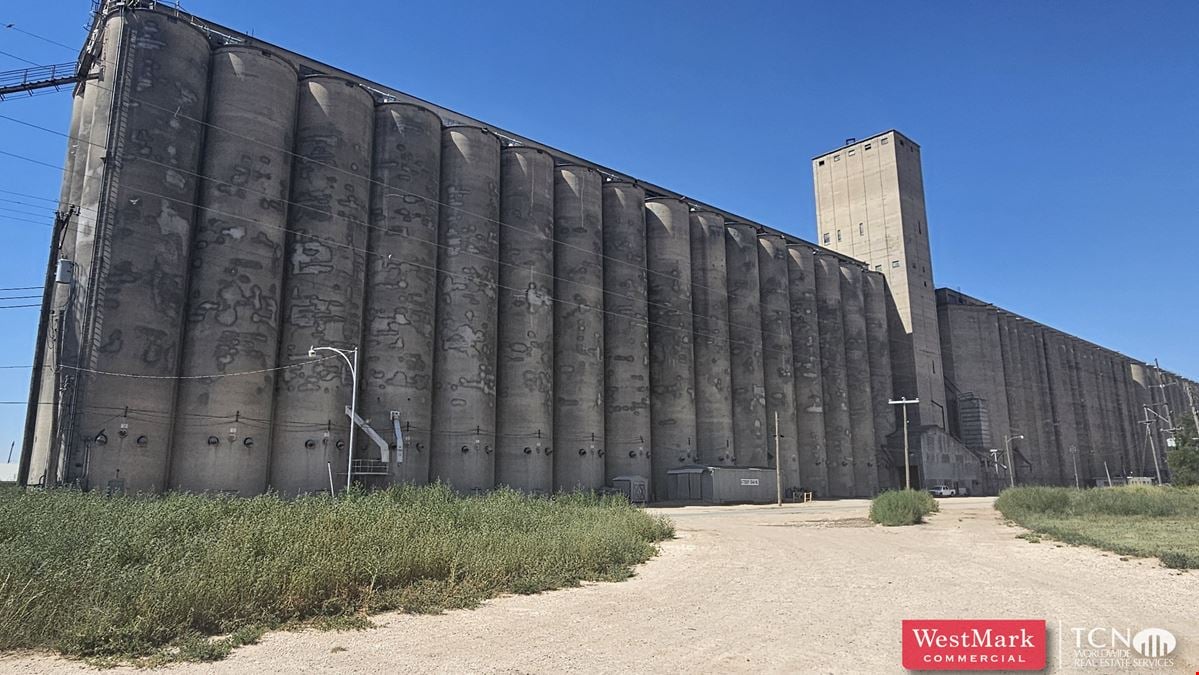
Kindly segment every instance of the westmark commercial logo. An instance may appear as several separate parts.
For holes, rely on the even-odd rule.
[[[1043,670],[1046,664],[1046,628],[1044,620],[904,620],[902,624],[903,636],[903,666],[910,670]]]

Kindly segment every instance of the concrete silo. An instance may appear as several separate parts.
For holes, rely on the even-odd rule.
[[[351,402],[352,379],[350,369],[340,357],[322,351],[315,360],[308,357],[310,346],[352,349],[361,346],[374,113],[372,95],[353,82],[332,76],[309,76],[300,80],[292,174],[281,315],[279,362],[282,367],[277,379],[269,485],[285,494],[325,491],[344,484],[349,424],[345,409]]]
[[[556,448],[553,435],[554,333],[554,159],[539,149],[509,146],[501,151],[500,211],[499,340],[497,352],[496,483],[535,493],[553,492],[553,452]]]
[[[212,55],[208,121],[191,264],[191,272],[177,406],[186,414],[176,423],[170,486],[178,490],[227,492],[244,495],[260,494],[267,484],[279,329],[279,302],[282,289],[292,145],[297,96],[297,73],[293,65],[256,47],[232,46],[217,48]]]
[[[605,373],[605,463],[607,481],[623,476],[635,476],[650,480],[652,437],[650,405],[649,327],[648,323],[645,192],[632,182],[611,181],[604,184],[602,210],[603,223],[605,311],[604,317]]]
[[[604,485],[604,353],[602,199],[602,178],[596,170],[586,167],[566,165],[555,168],[554,180],[555,289],[554,318],[554,422],[556,450],[553,465],[555,490],[595,489]]]
[[[889,299],[885,276],[878,272],[866,272],[863,278],[867,343],[876,447],[879,483],[881,489],[900,487],[898,473],[892,470],[885,457],[887,439],[895,430],[895,412],[888,402],[894,394],[887,312],[887,303]]]
[[[498,288],[500,141],[493,133],[480,127],[448,127],[442,133],[440,211],[434,366],[433,414],[430,479],[444,481],[462,493],[489,490],[494,486]]]
[[[690,214],[690,223],[696,391],[696,462],[712,465],[733,465],[734,439],[731,386],[729,318],[724,217],[711,211],[697,211]]]
[[[414,104],[387,102],[375,107],[366,293],[359,414],[388,445],[387,482],[424,484],[429,478],[434,335],[440,180],[441,124],[438,115]],[[381,459],[380,452],[363,438],[355,450],[355,457]],[[399,420],[403,443],[403,455],[391,452],[398,449],[394,417]]]
[[[185,21],[147,10],[110,14],[105,29],[105,69],[111,66],[114,77],[89,88],[98,92],[91,104],[104,105],[101,87],[112,88],[112,112],[120,120],[106,141],[107,153],[88,160],[91,186],[84,185],[84,207],[100,210],[93,234],[81,226],[76,255],[99,264],[75,270],[85,277],[82,316],[86,316],[81,377],[74,410],[80,419],[75,431],[87,457],[70,460],[87,470],[87,487],[121,491],[158,491],[167,484],[181,337],[208,84],[210,49],[205,33]],[[93,119],[108,129],[109,120],[97,112]]]
[[[67,322],[69,306],[73,299],[73,283],[56,283],[43,289],[43,310],[45,314],[39,323],[30,389],[31,401],[36,404],[27,411],[21,460],[18,470],[18,480],[22,482],[52,484],[62,479],[60,456],[61,448],[58,438],[60,410],[59,394],[66,376],[74,377],[75,373],[62,373],[58,365],[63,354],[72,353],[77,349],[77,340],[68,339]],[[79,214],[73,212],[72,192],[82,191],[82,169],[86,161],[88,129],[90,125],[90,114],[85,114],[84,97],[80,91],[72,97],[72,109],[55,228],[52,234],[47,271],[53,270],[60,260],[73,261]],[[29,481],[29,466],[35,467],[33,480]],[[77,159],[81,152],[84,160]]]
[[[687,205],[677,198],[650,198],[645,203],[645,209],[650,351],[653,492],[657,500],[667,497],[667,471],[694,463],[694,444],[696,424],[692,305],[689,213]]]
[[[759,282],[763,344],[764,382],[766,399],[767,431],[770,464],[779,466],[783,490],[797,490],[801,484],[795,397],[795,386],[791,329],[787,247],[784,237],[774,234],[763,234],[758,237]],[[778,434],[776,454],[776,430]]]
[[[851,264],[842,264],[841,271],[845,356],[848,403],[850,415],[855,494],[860,497],[870,497],[878,491],[878,472],[877,468],[878,448],[875,437],[872,393],[866,327],[863,280],[861,267]]]
[[[797,433],[800,458],[801,487],[822,497],[828,495],[828,483],[820,345],[813,250],[805,245],[792,245],[788,247],[789,260],[788,264],[790,307],[797,416]]]
[[[853,441],[847,387],[846,348],[840,262],[836,257],[819,253],[815,258],[816,297],[821,359],[821,374],[823,387],[825,435],[827,458],[828,497],[855,497]]]
[[[766,415],[766,401],[762,347],[761,313],[757,234],[753,226],[733,222],[726,229],[726,261],[728,273],[729,319],[735,463],[739,466],[768,466],[767,453],[768,435]]]

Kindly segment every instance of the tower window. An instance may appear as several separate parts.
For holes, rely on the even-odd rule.
[[[824,166],[825,164],[825,160],[819,160],[818,165],[820,166]]]
[[[835,162],[840,161],[840,155],[834,155],[833,159],[834,159]]]
[[[860,235],[864,235],[864,223],[859,223],[859,233]]]
[[[847,154],[852,157],[855,153],[855,149],[850,149]]]
[[[889,139],[885,137],[880,139],[880,144],[884,145],[889,143]]]
[[[836,234],[836,238],[838,242],[842,242],[842,235],[841,230],[837,230]]]
[[[867,143],[869,144],[865,144],[864,149],[865,150],[871,150],[872,148],[871,144]]]
[[[891,264],[891,268],[896,268],[900,267],[900,262],[897,260],[893,260]]]
[[[830,242],[830,234],[826,232],[826,233],[823,234],[823,243],[825,244],[829,244]]]
[[[882,266],[881,264],[879,265],[875,265],[875,268],[874,266],[875,271],[880,271],[882,270]]]

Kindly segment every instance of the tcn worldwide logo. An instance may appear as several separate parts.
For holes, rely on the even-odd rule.
[[[1046,624],[1044,620],[903,620],[902,654],[903,666],[910,670],[1043,670],[1046,665]]]
[[[1138,630],[1134,628],[1101,627],[1087,628],[1074,627],[1064,631],[1063,639],[1068,641],[1063,660],[1076,668],[1087,668],[1116,669],[1124,671],[1151,668],[1173,668],[1176,662],[1171,656],[1178,646],[1176,637],[1168,630],[1151,627]]]

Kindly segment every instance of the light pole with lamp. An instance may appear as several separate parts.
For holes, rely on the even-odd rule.
[[[1014,488],[1014,466],[1011,453],[1011,441],[1016,440],[1021,440],[1026,437],[1022,434],[1015,435],[1006,435],[1005,440],[1006,456],[1008,467],[1007,467],[1009,475],[1009,485]]]
[[[336,353],[344,359],[350,368],[352,380],[352,386],[347,454],[347,475],[346,488],[348,492],[352,484],[352,463],[355,435],[356,419],[358,347],[348,350],[332,347],[320,346],[322,347],[312,346],[307,354],[311,358],[315,358],[318,351],[328,351]]]
[[[902,407],[903,413],[904,458],[904,468],[905,490],[911,490],[910,479],[910,457],[908,427],[908,415],[907,406],[913,404],[919,404],[919,398],[909,400],[905,398],[897,400],[888,400],[889,405],[898,405]]]

